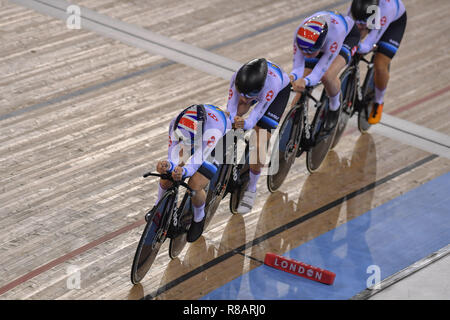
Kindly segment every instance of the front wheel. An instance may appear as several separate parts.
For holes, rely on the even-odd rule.
[[[308,151],[306,157],[306,163],[307,169],[311,174],[318,170],[326,156],[334,139],[334,136],[336,132],[337,124],[332,131],[327,133],[324,129],[324,125],[326,118],[328,107],[328,98],[324,91],[322,95],[320,108],[317,110],[313,122],[313,130],[314,144]],[[342,113],[342,107],[339,112]],[[339,124],[339,118],[338,121]]]
[[[169,255],[171,259],[175,259],[181,252],[184,248],[187,242],[187,232],[189,229],[193,216],[191,201],[191,199],[189,196],[184,203],[183,209],[179,211],[181,215],[178,221],[179,225],[176,228],[176,232],[170,240],[169,247]]]
[[[165,239],[164,230],[164,216],[170,209],[171,204],[174,200],[174,192],[168,191],[157,204],[146,216],[147,223],[136,250],[131,270],[131,282],[134,284],[138,284],[145,276],[151,267],[161,246]]]
[[[289,112],[285,118],[279,131],[278,148],[274,149],[269,166],[269,173],[267,177],[267,188],[272,193],[276,191],[281,186],[290,170],[290,169],[296,158],[296,155],[300,145],[300,140],[303,130],[304,115],[303,117],[304,108],[293,107]],[[271,171],[277,171],[274,173]]]
[[[249,180],[249,165],[247,164],[242,167],[241,165],[233,167],[238,169],[239,167],[238,171],[240,176],[237,177],[239,182],[231,193],[230,198],[230,210],[232,214],[238,214],[237,209],[242,198],[248,186]]]

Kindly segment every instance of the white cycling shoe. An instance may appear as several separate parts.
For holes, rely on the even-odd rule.
[[[245,191],[243,196],[241,200],[237,209],[237,212],[241,214],[243,214],[247,213],[251,211],[256,197],[256,192],[252,192],[248,190],[246,191]]]

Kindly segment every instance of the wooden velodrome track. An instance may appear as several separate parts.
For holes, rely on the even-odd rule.
[[[153,205],[156,194],[156,179],[141,179],[142,173],[154,168],[156,161],[166,156],[168,122],[185,106],[195,103],[210,103],[225,107],[229,81],[85,29],[73,30],[67,28],[65,22],[10,1],[0,0],[0,107],[0,299],[139,299],[145,296],[160,299],[195,299],[260,265],[267,250],[282,254],[450,170],[450,160],[377,133],[362,135],[352,126],[316,174],[308,175],[303,157],[297,160],[288,178],[278,192],[271,194],[267,191],[265,178],[260,179],[255,207],[250,214],[231,216],[226,197],[210,225],[199,240],[187,246],[178,259],[171,261],[168,255],[168,241],[164,244],[150,272],[140,285],[132,287],[129,277],[132,260],[143,226],[143,213]],[[263,55],[289,72],[292,66],[292,35],[302,16],[324,9],[346,12],[350,1],[260,0],[238,1],[163,1],[75,0],[70,2],[110,17],[207,50],[241,63]],[[391,77],[385,101],[385,113],[446,135],[450,135],[450,94],[449,23],[450,2],[446,0],[404,0],[408,13],[408,23],[401,47],[391,66]],[[66,284],[70,268],[78,268],[81,281],[80,289],[69,290]],[[350,194],[354,196],[311,218],[310,213]],[[300,222],[283,227],[301,217]]]

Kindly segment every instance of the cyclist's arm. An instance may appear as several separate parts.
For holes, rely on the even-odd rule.
[[[230,114],[230,118],[232,122],[233,124],[234,122],[234,117],[236,116],[238,108],[239,98],[239,94],[236,89],[234,83],[234,81],[236,74],[234,74],[230,82],[229,95],[227,105],[227,110]]]
[[[168,172],[172,172],[179,162],[179,156],[180,146],[178,146],[179,142],[178,141],[175,137],[173,133],[173,126],[175,122],[175,119],[173,119],[170,124],[169,127],[169,134],[168,155],[168,160],[167,160],[170,164]]]
[[[332,43],[326,43],[324,47],[326,46],[325,50],[322,56],[317,63],[312,71],[309,75],[305,77],[306,86],[313,86],[318,83],[329,68],[333,61],[338,56],[340,51],[342,47],[342,41],[329,41]],[[336,47],[332,45],[336,44]]]
[[[244,122],[244,130],[249,130],[254,128],[256,124],[260,119],[263,115],[264,113],[263,111],[267,109],[269,105],[270,104],[266,101],[262,102],[258,102],[258,103]]]
[[[305,66],[305,60],[304,56],[298,48],[297,46],[296,39],[296,34],[294,38],[293,55],[293,69],[291,73],[289,74],[294,77],[294,81],[303,77]]]
[[[218,129],[210,129],[205,132],[206,135],[203,137],[202,148],[194,151],[194,154],[189,158],[187,162],[183,168],[183,178],[191,177],[200,167],[203,163],[209,156],[216,146],[218,142],[222,137],[223,133]]]
[[[383,17],[387,17],[385,18],[385,22],[381,21],[385,25],[380,25],[380,29],[372,29],[368,34],[366,38],[360,44],[358,49],[358,53],[362,54],[366,54],[372,50],[374,45],[378,43],[379,39],[380,40],[384,33],[392,22],[394,17],[391,15],[387,14],[381,18],[383,21]]]

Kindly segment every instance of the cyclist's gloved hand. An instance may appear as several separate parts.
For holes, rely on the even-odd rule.
[[[158,173],[163,174],[167,173],[167,171],[169,171],[171,167],[171,165],[169,161],[164,160],[157,162],[157,166],[156,169]]]
[[[295,92],[303,92],[305,90],[306,86],[306,80],[303,78],[299,78],[301,79],[298,79],[293,82],[292,83],[292,87]]]
[[[235,116],[234,121],[234,128],[237,129],[242,128],[243,130],[245,122],[244,118],[243,118],[239,116]]]
[[[184,168],[179,166],[176,166],[172,172],[172,178],[176,181],[180,181],[183,177],[184,172],[185,174]]]

